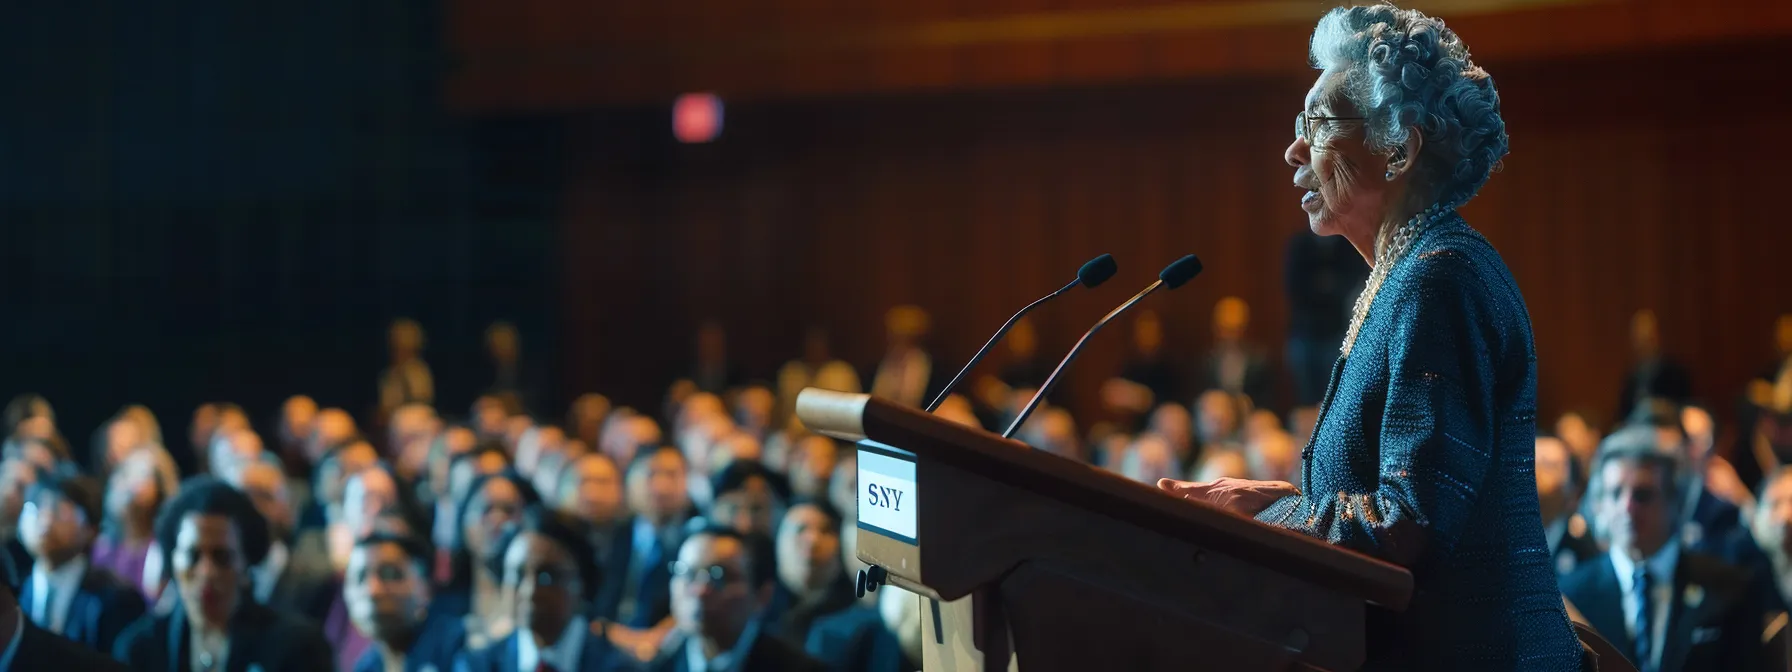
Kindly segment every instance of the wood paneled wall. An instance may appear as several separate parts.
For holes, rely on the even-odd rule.
[[[688,358],[692,325],[712,315],[731,327],[733,349],[749,370],[764,374],[797,353],[804,324],[831,326],[841,353],[866,366],[880,354],[882,310],[913,301],[934,312],[936,361],[954,367],[1012,310],[1067,280],[1081,261],[1102,251],[1116,254],[1123,269],[1110,287],[1069,295],[1036,314],[1046,352],[1061,353],[1090,322],[1184,252],[1201,254],[1209,270],[1187,288],[1152,298],[1174,348],[1190,356],[1206,347],[1212,304],[1225,294],[1245,297],[1256,309],[1255,335],[1277,350],[1286,315],[1281,282],[1283,244],[1305,226],[1282,154],[1308,80],[1304,77],[1226,81],[1196,85],[978,94],[735,107],[718,144],[671,145],[663,110],[616,111],[583,118],[568,136],[576,155],[565,210],[567,378],[572,388],[610,390],[635,403],[648,403]],[[1772,319],[1792,309],[1785,262],[1792,245],[1785,195],[1792,171],[1779,149],[1789,128],[1774,82],[1779,51],[1766,44],[1714,50],[1576,59],[1495,71],[1513,141],[1511,157],[1464,214],[1500,248],[1527,294],[1540,348],[1544,410],[1588,407],[1610,416],[1627,362],[1627,317],[1641,307],[1659,311],[1667,348],[1695,367],[1699,394],[1728,406],[1743,381],[1770,359]],[[1074,409],[1092,409],[1095,382],[1117,369],[1127,334],[1112,328],[1079,362],[1066,390]]]
[[[1198,76],[1299,73],[1312,23],[1337,1],[1321,0],[881,0],[842,3],[828,0],[692,0],[677,2],[590,2],[583,0],[513,0],[498,3],[463,0],[450,3],[449,31],[458,53],[448,92],[455,104],[470,111],[576,109],[597,104],[662,102],[681,92],[715,90],[737,100],[807,98],[853,94],[1178,80]],[[1412,0],[1401,4],[1442,16],[1471,42],[1480,61],[1489,64],[1792,35],[1792,3],[1776,0]]]

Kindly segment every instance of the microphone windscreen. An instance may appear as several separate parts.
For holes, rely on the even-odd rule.
[[[1078,279],[1085,288],[1095,288],[1109,279],[1117,272],[1117,264],[1111,254],[1103,254],[1083,264],[1078,273]]]
[[[1160,274],[1159,278],[1169,290],[1178,288],[1202,272],[1203,266],[1200,260],[1194,255],[1190,254],[1183,257],[1167,266]]]

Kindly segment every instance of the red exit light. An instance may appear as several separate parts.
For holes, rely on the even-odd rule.
[[[708,93],[692,93],[680,95],[675,101],[672,118],[673,133],[677,140],[684,143],[707,143],[719,136],[723,126],[723,103],[718,96]]]

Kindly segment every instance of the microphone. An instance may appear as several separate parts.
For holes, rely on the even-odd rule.
[[[1080,338],[1055,368],[1036,393],[1002,434],[1002,438],[1011,438],[1052,390],[1063,372],[1087,344],[1091,337],[1117,316],[1160,288],[1177,289],[1203,271],[1203,265],[1199,259],[1191,254],[1176,260],[1161,271],[1158,280],[1104,316]]]
[[[926,407],[925,411],[931,413],[948,397],[972,368],[988,355],[991,350],[1011,329],[1019,319],[1044,303],[1059,296],[1080,285],[1091,289],[1098,286],[1113,276],[1118,269],[1112,254],[1101,254],[1082,265],[1077,274],[1077,278],[1054,292],[1027,305],[1009,319],[958,372]]]

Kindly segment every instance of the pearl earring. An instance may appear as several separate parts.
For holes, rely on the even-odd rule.
[[[1391,181],[1395,180],[1397,174],[1391,169],[1386,172],[1386,180]]]

